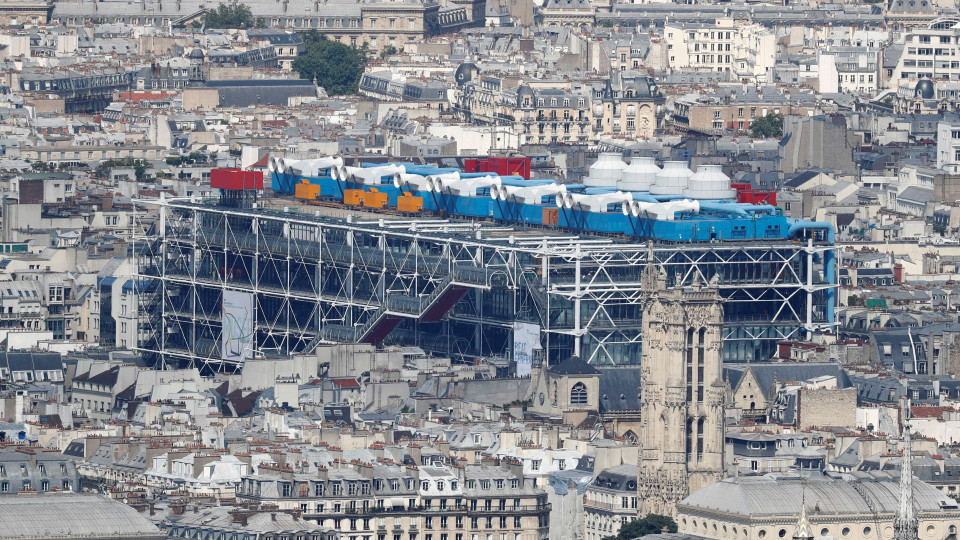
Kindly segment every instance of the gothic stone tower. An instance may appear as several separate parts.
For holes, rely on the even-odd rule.
[[[641,502],[640,516],[652,513],[676,517],[676,503],[692,492],[720,480],[723,469],[723,406],[724,386],[721,373],[721,349],[723,322],[723,311],[715,277],[708,286],[696,282],[693,286],[667,288],[664,270],[649,264],[643,273],[643,348],[641,384],[641,427],[639,466],[638,495]]]

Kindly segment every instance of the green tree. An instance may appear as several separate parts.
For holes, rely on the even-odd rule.
[[[210,11],[206,14],[204,19],[207,28],[216,29],[228,29],[251,28],[256,26],[257,21],[255,21],[250,9],[247,5],[235,2],[228,4],[220,3],[217,8]]]
[[[622,526],[618,534],[614,536],[605,537],[604,540],[630,540],[651,534],[659,534],[664,531],[673,533],[677,532],[678,528],[676,522],[670,517],[657,514],[648,514],[642,519],[634,520]]]
[[[134,169],[136,180],[140,181],[144,180],[148,166],[145,162],[141,162],[134,165]]]
[[[383,59],[389,56],[393,55],[398,54],[398,49],[390,44],[382,49],[380,54],[380,58]]]
[[[784,118],[783,114],[777,113],[769,113],[766,115],[758,118],[751,123],[750,130],[750,134],[752,138],[780,138],[782,135]]]
[[[359,83],[367,63],[367,52],[366,47],[360,49],[330,40],[315,30],[310,30],[301,34],[305,47],[305,53],[294,61],[293,68],[302,78],[314,80],[331,95],[343,95],[354,94],[358,92]]]
[[[51,169],[48,163],[41,161],[37,161],[31,164],[32,169],[38,171],[45,172]]]

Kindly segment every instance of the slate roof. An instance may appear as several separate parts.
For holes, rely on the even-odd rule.
[[[287,80],[233,80],[207,81],[203,84],[207,88],[218,88],[220,107],[243,107],[253,105],[288,105],[288,98],[298,96],[309,97],[317,95],[317,88],[311,81],[295,79]]]
[[[640,394],[641,368],[637,366],[621,366],[623,367],[600,368],[599,391],[600,396],[599,405],[601,412],[624,410],[640,410]]]
[[[11,372],[20,371],[51,371],[63,369],[62,357],[58,353],[24,352],[0,352],[0,368],[8,368]]]
[[[817,508],[838,515],[894,515],[898,506],[899,481],[893,480],[859,481],[856,489],[848,480],[822,480],[802,482],[798,479],[776,478],[765,476],[729,478],[698,490],[679,503],[682,506],[699,508],[742,516],[786,516],[795,517],[798,509],[804,504],[808,512],[815,512]],[[919,512],[942,512],[944,508],[956,508],[958,503],[927,483],[914,483],[914,502]],[[873,505],[869,506],[857,488],[866,493]]]
[[[549,369],[549,373],[556,375],[601,375],[598,370],[576,356],[572,356]]]
[[[735,364],[725,365],[723,371],[724,379],[729,381],[732,389],[736,387],[746,370],[751,370],[766,399],[777,397],[771,394],[775,380],[784,381],[805,381],[815,377],[830,376],[837,376],[837,386],[841,389],[852,386],[850,379],[837,363],[829,362],[784,362],[782,363],[767,363]]]
[[[631,492],[635,491],[637,486],[638,468],[636,465],[628,464],[624,464],[618,466],[603,470],[597,476],[591,484],[591,487],[595,487],[610,490]]]
[[[163,534],[145,516],[130,506],[95,494],[79,493],[56,493],[52,494],[37,494],[24,497],[10,496],[0,498],[0,521],[4,524],[0,537],[4,539],[29,538],[76,538],[80,537],[117,538],[164,538]]]
[[[923,188],[915,186],[912,186],[905,189],[897,198],[898,201],[905,201],[909,202],[922,203],[924,204],[930,201],[934,195],[933,190],[929,188]]]
[[[819,171],[809,170],[799,173],[783,183],[784,187],[796,188],[801,186],[821,173]]]

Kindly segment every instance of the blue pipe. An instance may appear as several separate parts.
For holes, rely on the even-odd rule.
[[[410,167],[423,167],[423,165],[418,165],[411,162],[394,162],[378,163],[364,162],[359,165],[362,168],[368,168],[386,166],[404,166],[405,168]]]
[[[614,193],[618,191],[616,188],[606,187],[587,187],[584,191],[585,194],[590,195],[599,195],[603,194]]]
[[[435,175],[457,172],[460,170],[454,168],[440,168],[433,166],[412,166],[406,167],[405,165],[405,172],[409,174],[417,174],[422,176]],[[463,173],[459,176],[463,177]]]
[[[686,199],[681,195],[652,195],[652,197],[656,199],[657,202]]]
[[[826,239],[829,244],[835,244],[835,227],[831,224],[827,222],[814,222],[806,220],[802,220],[794,223],[788,228],[788,237],[791,238],[795,236],[798,232],[805,230],[823,230],[826,235]]]
[[[500,176],[501,184],[506,186],[525,187],[541,186],[555,184],[556,182],[552,180],[542,179],[535,179],[527,180],[520,176]]]
[[[701,209],[719,212],[723,212],[743,216],[748,216],[746,211],[731,204],[719,203],[712,201],[704,200],[702,201],[698,201]]]
[[[655,203],[660,202],[647,192],[642,192],[638,191],[636,192],[630,192],[636,202],[637,201]]]
[[[830,249],[825,252],[824,258],[825,278],[828,284],[833,285],[837,284],[835,257],[835,249]],[[835,323],[835,301],[836,289],[831,287],[826,290],[827,306],[827,319],[828,323]]]
[[[567,192],[576,193],[580,193],[585,192],[586,186],[582,184],[564,184],[565,188]]]
[[[706,203],[730,206],[749,213],[764,212],[776,213],[776,207],[769,205],[757,205],[749,203],[737,203],[736,201],[728,200],[700,200],[701,205]]]
[[[753,213],[760,212],[765,212],[776,213],[777,209],[775,206],[769,205],[755,205],[748,203],[741,203],[737,205],[745,210],[745,211]]]

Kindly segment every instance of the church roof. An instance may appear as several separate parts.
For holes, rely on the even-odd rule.
[[[824,480],[801,483],[799,479],[764,476],[729,478],[696,491],[678,504],[682,507],[692,507],[700,510],[755,517],[770,516],[789,518],[802,506],[812,513],[828,513],[834,516],[879,514],[893,517],[898,506],[899,484],[896,480],[857,481],[856,488],[850,480]],[[947,508],[957,509],[957,503],[929,484],[922,482],[914,482],[914,501],[919,512],[941,512]],[[873,509],[868,505],[861,491],[872,501]]]
[[[591,366],[576,356],[572,356],[549,369],[549,373],[556,375],[599,375],[600,373],[597,369]]]

